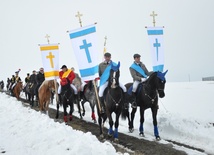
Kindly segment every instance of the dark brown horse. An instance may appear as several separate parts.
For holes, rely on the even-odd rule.
[[[46,113],[48,110],[51,98],[51,93],[55,91],[55,84],[54,80],[45,80],[39,88],[38,92],[39,100],[39,105],[40,111],[44,111]]]
[[[13,92],[14,95],[17,99],[18,101],[20,97],[20,94],[23,88],[23,84],[22,81],[19,81],[19,83],[18,81],[14,87]]]

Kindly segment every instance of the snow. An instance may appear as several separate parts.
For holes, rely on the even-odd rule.
[[[89,132],[85,133],[73,129],[63,123],[58,123],[51,119],[46,115],[23,106],[20,102],[13,98],[0,92],[0,152],[6,151],[6,154],[65,154],[112,154],[123,154],[116,151],[112,145],[108,142],[100,143],[96,137]],[[177,83],[166,83],[165,92],[166,96],[159,100],[158,125],[161,139],[158,143],[171,144],[171,143],[166,140],[171,140],[204,150],[206,151],[202,153],[194,149],[190,149],[173,144],[171,145],[176,149],[185,151],[188,155],[195,155],[214,154],[214,105],[212,101],[212,96],[214,93],[214,82],[181,82]],[[128,132],[127,120],[120,120],[119,131],[132,136],[146,139],[154,142],[152,118],[150,109],[145,111],[145,124],[144,122],[145,137],[139,137],[138,133],[139,121],[139,109],[138,109],[134,123],[135,130],[132,134]],[[90,117],[91,111],[88,104],[86,102],[86,115],[83,120],[92,121]],[[78,116],[77,109],[73,113]],[[108,128],[108,122],[104,125]],[[55,108],[55,104],[50,107]]]

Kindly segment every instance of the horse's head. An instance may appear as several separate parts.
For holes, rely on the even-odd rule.
[[[158,82],[156,84],[158,93],[160,98],[163,98],[165,96],[165,92],[164,92],[166,80],[165,76],[168,71],[169,70],[165,71],[164,73],[160,72],[157,72],[157,78],[156,82]]]
[[[119,68],[120,66],[120,62],[118,62],[118,65],[114,66],[111,62],[111,67],[110,72],[108,87],[115,88],[119,86],[119,80],[120,72]]]
[[[48,89],[52,92],[54,93],[55,91],[55,84],[54,80],[48,80],[47,83]]]

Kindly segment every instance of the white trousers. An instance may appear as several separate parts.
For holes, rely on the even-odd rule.
[[[141,81],[134,81],[133,86],[132,92],[134,92],[135,93],[140,82]]]
[[[77,94],[77,90],[76,87],[72,84],[70,84],[71,88],[74,90],[74,94],[78,95]],[[59,85],[58,90],[58,94],[62,93],[61,92],[61,85]]]
[[[100,85],[99,92],[99,97],[103,97],[104,90],[105,90],[108,85],[108,81],[105,83],[101,86]],[[119,81],[119,85],[123,90],[125,93],[127,91],[126,87],[121,83]]]

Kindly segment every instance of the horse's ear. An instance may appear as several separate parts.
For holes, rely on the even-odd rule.
[[[168,71],[167,69],[163,74],[164,74],[164,77]]]
[[[119,70],[120,66],[120,61],[118,61],[117,69],[118,68]]]
[[[165,76],[168,71],[167,69],[164,73],[158,71],[157,73],[157,77],[162,80],[165,80]]]

